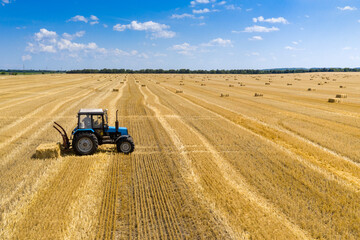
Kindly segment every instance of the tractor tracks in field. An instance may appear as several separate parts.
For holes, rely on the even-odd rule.
[[[26,216],[24,214],[27,210],[27,206],[30,202],[29,201],[40,194],[43,191],[37,192],[39,191],[35,189],[47,189],[46,185],[53,180],[50,179],[55,179],[57,175],[51,175],[49,179],[44,179],[43,176],[48,176],[47,172],[54,172],[53,167],[62,169],[67,166],[70,162],[57,159],[58,164],[53,164],[48,168],[42,171],[45,173],[40,175],[35,182],[36,183],[31,184],[31,191],[21,195],[24,195],[19,199],[15,200],[13,199],[20,191],[24,192],[24,190],[29,183],[28,182],[32,179],[34,179],[34,175],[38,174],[37,169],[33,169],[25,174],[28,176],[22,178],[25,179],[18,184],[17,184],[16,188],[11,190],[11,192],[7,193],[7,198],[2,200],[2,211],[6,210],[7,222],[7,228],[14,228],[10,225],[13,219],[17,219],[16,222],[18,222]],[[74,100],[82,97],[86,98],[79,103],[86,101],[88,99],[92,99],[84,105],[89,106],[90,103],[95,105],[103,99],[105,95],[110,94],[110,91],[105,91],[100,94],[96,93],[91,94],[82,96],[78,96],[71,100]],[[71,104],[72,105],[63,110],[62,115],[70,111],[75,107],[79,105],[78,101]],[[52,122],[43,126],[35,135],[39,135],[51,126]],[[107,88],[110,85],[116,84],[115,82],[104,85],[103,88]],[[99,94],[97,95],[94,98],[94,94]],[[61,119],[61,116],[57,117]]]
[[[103,185],[103,193],[101,202],[101,206],[99,212],[99,216],[97,224],[96,235],[95,239],[114,239],[116,228],[116,210],[118,195],[118,187],[120,176],[120,165],[119,161],[113,154],[109,164],[108,162],[107,173]],[[123,95],[124,89],[128,82],[125,82],[121,87],[119,92],[116,97],[111,100],[109,104],[109,113],[110,115],[108,124],[110,124],[115,117],[116,111],[116,103],[120,100]]]
[[[277,219],[278,223],[282,224],[295,236],[300,239],[306,239],[309,234],[287,219],[287,217],[268,201],[251,190],[250,186],[239,175],[232,167],[207,140],[199,131],[189,125],[181,119],[181,116],[178,116],[178,120],[182,122],[192,134],[198,138],[204,146],[208,149],[212,156],[214,162],[221,171],[221,173],[227,185],[232,189],[238,192],[246,199],[251,202],[263,211]],[[176,132],[162,115],[160,110],[155,106],[158,105],[165,108],[168,108],[160,103],[159,98],[148,89],[149,93],[154,100],[155,105],[151,105],[147,100],[149,97],[141,88],[140,90],[145,97],[146,105],[152,110],[153,110],[164,128],[168,133],[187,165],[187,169],[189,169],[191,174],[191,179],[195,188],[197,188],[198,196],[207,203],[222,222],[226,229],[233,238],[247,238],[248,234],[246,231],[239,232],[239,226],[236,227],[237,231],[234,230],[234,226],[227,219],[226,214],[223,214],[221,210],[215,207],[216,203],[209,198],[205,199],[201,192],[202,190],[199,182],[198,174],[191,165],[191,160],[188,156],[184,145]]]
[[[30,115],[34,115],[44,110],[44,115],[48,115],[52,119],[40,120],[29,124],[15,135],[6,139],[5,141],[0,143],[0,150],[4,148],[10,144],[15,142],[17,140],[40,124],[43,121],[49,121],[48,123],[40,127],[40,129],[36,129],[36,133],[29,134],[30,138],[34,138],[42,133],[46,129],[52,125],[54,120],[58,119],[65,115],[64,113],[69,111],[71,108],[77,104],[76,100],[81,99],[88,95],[93,91],[89,90],[84,90],[79,96],[79,94],[74,97],[70,98],[65,101],[61,101],[52,107],[50,111],[45,108],[47,107],[51,107],[47,105],[47,104],[39,108],[34,111],[36,113],[30,113]],[[6,153],[6,157],[0,162],[0,167],[5,165],[13,158],[13,154],[16,149],[13,149]],[[60,108],[66,106],[70,102],[74,102],[71,106],[67,107],[63,114],[52,117]],[[23,119],[19,119],[13,127],[21,123],[27,119],[25,118]],[[102,88],[106,88],[113,83],[107,84],[109,85],[102,86]],[[28,139],[28,143],[30,144],[30,139]],[[3,130],[10,130],[8,128]],[[23,150],[18,147],[17,149]],[[2,132],[0,129],[0,133]]]
[[[318,172],[328,179],[337,181],[340,184],[356,192],[360,191],[360,182],[358,177],[356,177],[356,169],[359,169],[359,163],[332,150],[315,143],[310,140],[296,134],[291,131],[268,124],[259,120],[234,111],[225,107],[191,95],[183,94],[176,96],[178,96],[192,104],[202,108],[219,116],[228,122],[249,132],[272,144],[287,153],[293,156],[305,165]],[[296,146],[289,144],[280,134],[291,137],[303,143],[308,144],[316,149],[323,151],[333,158],[346,162],[349,171],[344,171],[336,167],[336,160],[331,160],[335,162],[329,162],[331,159],[321,158],[313,153],[304,153]],[[168,89],[168,87],[160,86],[165,90],[171,93],[174,93],[173,89]],[[221,111],[214,110],[214,108],[222,109]]]
[[[57,88],[52,86],[52,89],[41,92],[41,94],[40,95],[35,97],[33,96],[32,95],[14,99],[14,103],[10,103],[10,104],[7,102],[4,103],[4,106],[0,107],[0,110],[3,110],[8,108],[12,108],[15,106],[29,102],[32,102],[38,99],[45,98],[49,96],[49,95],[53,95],[58,94],[63,92],[66,93],[69,89],[73,89],[77,86],[83,86],[84,84],[83,80],[77,80],[75,84],[68,86],[70,85],[66,85],[66,87],[56,91],[53,91],[57,89]],[[40,94],[38,93],[34,92],[33,94]],[[52,100],[55,101],[56,99]]]

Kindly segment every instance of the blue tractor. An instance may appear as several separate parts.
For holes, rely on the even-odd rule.
[[[78,113],[78,123],[76,128],[72,131],[70,140],[69,139],[64,128],[55,122],[53,127],[60,133],[63,139],[63,148],[68,150],[71,146],[77,155],[90,155],[95,153],[99,145],[106,144],[116,144],[117,148],[117,151],[126,154],[133,152],[135,147],[132,137],[128,133],[127,127],[119,127],[119,124],[116,110],[116,116],[115,127],[111,126],[108,126],[108,122],[107,109],[81,109]],[[70,143],[71,139],[73,143]]]

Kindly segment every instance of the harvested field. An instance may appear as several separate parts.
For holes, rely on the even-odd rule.
[[[307,74],[261,75],[175,75],[167,74],[60,75],[5,76],[0,81],[0,167],[0,239],[315,239],[357,239],[360,235],[360,87],[358,73],[313,73]],[[69,134],[77,123],[76,114],[80,108],[108,108],[110,125],[114,125],[115,111],[119,110],[120,126],[127,127],[135,142],[136,150],[130,155],[119,154],[112,145],[103,146],[92,156],[76,156],[71,152],[59,155],[56,143],[62,138],[51,126],[54,121],[63,125]],[[337,101],[344,100],[339,104],[328,103],[329,98]],[[339,90],[339,86],[348,86]]]

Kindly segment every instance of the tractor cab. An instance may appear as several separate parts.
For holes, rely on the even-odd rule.
[[[56,126],[53,127],[62,135],[64,149],[68,149],[72,146],[75,152],[79,155],[89,155],[95,153],[99,145],[106,144],[116,144],[118,152],[128,154],[134,151],[134,143],[132,137],[128,133],[128,129],[125,127],[119,127],[119,124],[116,110],[116,117],[115,126],[109,126],[108,123],[107,109],[80,109],[78,113],[78,123],[72,132],[71,137],[72,142],[71,144],[65,130],[58,123],[54,122]]]
[[[108,126],[108,122],[107,109],[103,110],[104,109],[81,109],[78,113],[78,124],[77,128],[74,129],[74,131],[80,130],[81,131],[91,130],[99,137],[103,136],[107,132]]]

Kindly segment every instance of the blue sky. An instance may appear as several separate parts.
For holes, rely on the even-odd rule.
[[[360,67],[360,2],[348,0],[306,0],[252,1],[220,0],[154,1],[137,0],[129,1],[95,1],[91,0],[53,1],[0,0],[0,69],[44,69],[121,68],[139,69],[150,68],[177,69],[181,68],[198,69],[255,69],[293,67]]]

